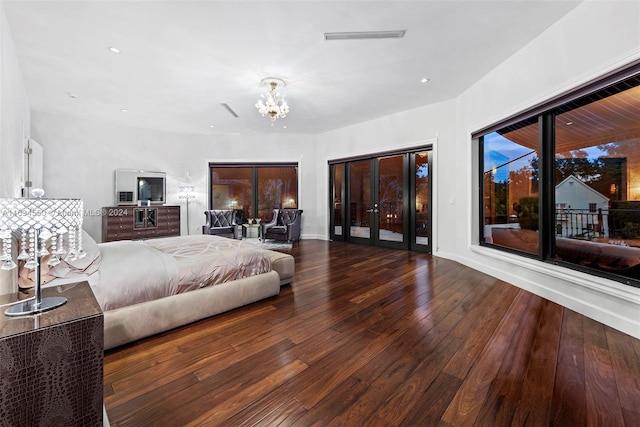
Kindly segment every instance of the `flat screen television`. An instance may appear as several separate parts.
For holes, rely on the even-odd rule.
[[[165,177],[151,177],[139,176],[137,179],[137,201],[148,201],[154,204],[159,204],[164,203],[165,193]]]
[[[166,173],[150,171],[127,169],[115,169],[115,203],[119,206],[152,205],[161,205],[166,203]]]

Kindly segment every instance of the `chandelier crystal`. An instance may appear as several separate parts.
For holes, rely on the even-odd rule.
[[[272,128],[274,126],[274,122],[279,118],[285,118],[289,111],[289,107],[284,99],[284,95],[277,91],[278,84],[283,87],[287,85],[282,79],[271,77],[261,80],[262,85],[268,86],[267,92],[261,95],[261,99],[255,105],[258,110],[263,117],[269,116]]]

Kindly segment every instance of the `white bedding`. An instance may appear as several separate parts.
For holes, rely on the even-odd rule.
[[[203,287],[210,286],[270,271],[271,267],[270,257],[255,245],[241,241],[210,235],[200,235],[163,238],[144,241],[120,241],[98,244],[101,257],[98,272],[82,277],[76,273],[72,277],[55,279],[48,285],[59,285],[69,281],[88,280],[101,307],[105,311],[152,300]]]
[[[104,311],[151,300],[176,294],[178,285],[178,271],[177,264],[173,258],[147,245],[142,241],[117,241],[100,245],[102,260],[99,268],[100,278],[98,284],[93,286],[94,295]]]

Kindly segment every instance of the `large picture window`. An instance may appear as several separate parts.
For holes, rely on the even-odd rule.
[[[635,286],[640,285],[640,77],[636,69],[616,81],[612,81],[589,92],[583,92],[534,115],[478,135],[481,157],[481,244],[517,253],[620,281]]]
[[[242,211],[244,218],[259,218],[264,221],[270,221],[273,216],[273,209],[292,208],[298,208],[298,164],[218,164],[210,163],[210,209],[234,209]]]

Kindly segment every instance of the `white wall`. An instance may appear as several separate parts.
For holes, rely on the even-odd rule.
[[[29,136],[30,122],[29,107],[21,73],[17,59],[13,40],[7,23],[3,4],[0,1],[0,197],[19,197],[21,193],[23,165],[23,148]]]
[[[83,199],[86,214],[83,227],[97,242],[101,241],[101,225],[100,208],[114,205],[114,169],[134,169],[167,172],[167,204],[182,204],[182,234],[186,234],[186,206],[183,201],[178,199],[180,186],[188,184],[195,186],[196,199],[190,201],[189,210],[190,234],[200,234],[205,218],[203,213],[208,207],[208,165],[210,161],[298,161],[301,182],[299,207],[315,206],[315,195],[312,190],[315,185],[314,165],[308,160],[313,158],[313,145],[305,142],[305,136],[280,134],[209,136],[185,135],[141,129],[42,113],[32,112],[32,135],[43,145],[46,155],[44,174],[45,189],[48,196],[58,198],[69,197]],[[303,233],[315,235],[315,224],[303,216]]]

